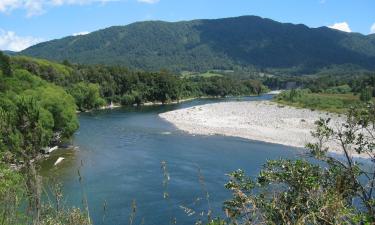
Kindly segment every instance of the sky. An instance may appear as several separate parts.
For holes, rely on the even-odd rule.
[[[71,35],[83,35],[96,30],[116,25],[126,25],[138,21],[153,20],[176,21],[198,19],[209,19],[231,17],[246,15],[255,15],[283,22],[288,22],[298,24],[302,23],[310,27],[327,26],[347,32],[356,32],[367,35],[375,32],[375,0],[0,0],[0,50],[6,50],[19,51],[37,43]]]

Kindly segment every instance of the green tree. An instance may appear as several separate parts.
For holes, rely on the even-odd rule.
[[[90,220],[87,215],[78,209],[62,208],[55,208],[50,203],[42,204],[41,194],[42,192],[42,180],[37,171],[35,166],[34,159],[39,153],[41,148],[50,142],[53,126],[53,120],[52,115],[48,111],[41,107],[37,100],[31,97],[18,97],[15,103],[16,108],[15,111],[10,112],[0,109],[0,149],[8,151],[6,152],[0,150],[0,224],[18,225],[19,224],[49,225],[56,224],[91,224]],[[10,152],[16,155],[17,161],[10,161],[23,167],[22,171],[18,172],[9,169],[6,163],[11,163],[5,155]],[[50,118],[46,119],[43,115],[46,111]],[[57,194],[55,198],[61,198],[61,194]],[[26,202],[29,204],[25,207],[21,205]]]
[[[3,54],[4,53],[0,51],[0,72],[1,70],[3,74],[7,76],[10,76],[12,73],[10,62],[10,60],[8,56]]]
[[[254,94],[259,95],[262,93],[263,89],[263,85],[260,81],[256,80],[248,80],[250,81],[246,81],[245,84],[249,89],[250,90],[250,94]]]
[[[70,138],[73,134],[79,127],[78,121],[76,113],[76,106],[73,97],[65,92],[62,88],[53,85],[49,85],[51,86],[37,88],[37,89],[25,91],[23,94],[29,96],[33,96],[39,103],[41,107],[51,113],[53,120],[53,130],[55,142],[58,142],[66,138]]]
[[[1,142],[4,148],[15,154],[20,158],[34,158],[39,152],[41,148],[49,144],[52,133],[53,124],[52,115],[42,109],[35,99],[28,97],[20,97],[16,99],[15,107],[16,105],[16,111],[8,112],[3,109],[0,110],[0,122]]]
[[[372,89],[368,87],[364,88],[360,93],[360,100],[364,102],[369,102],[371,100],[372,96]]]
[[[130,94],[126,94],[122,96],[121,99],[121,104],[124,105],[132,105],[134,104],[136,100],[135,101],[135,96],[134,96]]]
[[[16,105],[17,105],[17,113],[15,119],[15,126],[21,139],[20,147],[16,153],[20,155],[24,163],[25,168],[28,203],[30,215],[33,219],[33,224],[39,224],[41,212],[41,197],[40,176],[37,174],[35,166],[32,160],[38,155],[42,147],[48,144],[50,138],[46,137],[49,132],[44,129],[41,119],[40,107],[39,107],[34,99],[20,98]]]
[[[42,180],[37,171],[35,161],[39,156],[41,148],[51,144],[51,142],[59,141],[63,138],[69,138],[78,127],[75,103],[73,97],[67,94],[63,88],[51,84],[23,69],[16,69],[12,68],[13,72],[12,76],[5,76],[1,69],[0,76],[1,85],[0,90],[0,224],[14,225],[25,224],[41,225],[64,224],[91,224],[88,214],[78,209],[70,208],[62,208],[56,209],[53,204],[42,202],[41,196],[42,190]],[[44,75],[52,75],[49,64]],[[22,168],[17,172],[10,167]],[[100,92],[96,87],[96,93]],[[60,193],[56,198],[60,198]]]
[[[160,73],[155,75],[155,87],[153,87],[153,91],[154,90],[152,94],[156,101],[159,101],[163,103],[163,104],[169,101],[174,100],[178,100],[179,98],[179,85],[176,77],[173,77],[175,76],[164,73]]]
[[[100,97],[100,88],[98,84],[96,84],[80,82],[81,83],[74,84],[70,89],[69,87],[68,91],[74,98],[77,106],[80,111],[84,111],[98,108],[103,105],[105,104],[105,100]]]

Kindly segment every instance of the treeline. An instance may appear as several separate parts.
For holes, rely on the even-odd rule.
[[[166,103],[179,100],[185,98],[207,96],[217,96],[222,97],[230,95],[259,95],[268,89],[259,81],[255,80],[243,80],[226,77],[201,77],[183,78],[172,74],[167,71],[152,72],[132,71],[124,67],[116,66],[90,65],[73,65],[66,61],[62,64],[53,63],[45,60],[35,59],[27,57],[13,57],[11,61],[14,68],[20,69],[24,69],[48,81],[65,88],[75,99],[80,111],[95,108],[103,104],[112,102],[124,105],[142,104],[148,102],[157,102]]]
[[[184,78],[162,71],[153,73],[147,72],[131,71],[123,67],[113,66],[100,66],[72,65],[68,62],[61,64],[43,60],[26,57],[9,57],[0,53],[0,109],[2,122],[6,123],[2,128],[0,148],[1,152],[21,148],[25,141],[20,132],[25,117],[22,113],[34,112],[38,115],[35,119],[41,131],[41,142],[38,146],[45,146],[68,139],[76,130],[78,126],[76,111],[85,111],[98,108],[111,103],[115,103],[123,105],[140,105],[147,102],[157,102],[166,103],[186,98],[206,96],[217,96],[222,97],[230,95],[258,95],[267,90],[261,82],[256,80],[243,80],[224,77],[200,77]]]
[[[350,81],[346,83],[342,81],[331,86],[322,87],[315,89],[310,87],[317,87],[316,83],[311,82],[305,86],[311,88],[293,88],[287,91],[285,91],[275,97],[275,101],[280,103],[298,107],[322,110],[340,113],[346,112],[349,108],[358,106],[363,103],[375,102],[375,76],[365,76]]]
[[[359,94],[363,91],[371,92],[371,96],[375,97],[375,73],[364,72],[360,73],[355,73],[332,75],[328,75],[302,76],[298,77],[294,76],[280,76],[268,77],[263,79],[263,83],[267,86],[272,89],[308,89],[314,93],[320,93],[341,94],[352,93]]]

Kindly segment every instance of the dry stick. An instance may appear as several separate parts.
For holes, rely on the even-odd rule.
[[[163,174],[163,182],[162,182],[164,190],[163,197],[163,198],[167,200],[168,205],[170,212],[170,223],[175,224],[177,223],[175,218],[172,217],[172,205],[170,201],[168,190],[168,186],[170,178],[167,167],[167,163],[164,161],[161,162],[161,167]]]
[[[371,205],[368,201],[369,200],[371,196],[367,196],[367,193],[363,186],[360,183],[356,177],[354,176],[352,164],[353,164],[352,158],[350,157],[344,141],[342,138],[342,133],[340,136],[340,134],[338,135],[341,145],[341,146],[345,154],[345,156],[348,162],[349,166],[350,175],[355,183],[361,190],[360,190],[362,194],[360,197],[363,201],[366,206],[366,207],[370,212],[373,216],[373,209]]]
[[[52,201],[50,197],[50,195],[46,187],[42,186],[42,191],[46,197],[47,198],[47,202],[51,205],[52,205]],[[54,190],[51,190],[51,192],[54,192]]]
[[[40,194],[39,179],[36,173],[34,165],[26,154],[22,152],[23,156],[24,156],[24,160],[26,164],[26,168],[28,173],[27,176],[27,184],[29,191],[29,197],[31,197],[31,199],[29,199],[29,207],[34,208],[35,212],[34,213],[33,224],[38,225],[40,220],[40,213],[41,207]]]
[[[56,205],[56,211],[59,212],[60,208],[60,204],[62,197],[62,193],[60,185],[57,181],[56,183],[55,181],[54,190],[53,189],[55,197]]]
[[[371,198],[373,190],[374,190],[375,182],[375,173],[374,171],[373,176],[371,181],[370,188],[369,197]]]
[[[81,192],[83,199],[82,201],[83,205],[85,208],[87,214],[87,218],[90,224],[91,222],[90,215],[88,205],[87,197],[84,191],[83,186],[83,177],[81,176],[80,169],[77,170],[78,173],[79,181],[81,188]],[[81,167],[83,167],[83,162],[81,159]]]
[[[133,225],[133,223],[135,219],[136,215],[136,211],[137,207],[136,204],[136,200],[133,200],[131,205],[132,209],[130,210],[132,210],[130,215],[129,218],[129,225]]]
[[[204,177],[199,166],[200,165],[196,165],[198,169],[198,174],[199,182],[205,194],[205,196],[207,203],[208,208],[207,215],[208,222],[210,222],[212,218],[211,219],[212,210],[210,200],[210,196],[208,191],[207,188]]]
[[[107,209],[107,202],[108,201],[104,200],[103,207],[103,214],[102,223],[105,224],[105,221]]]

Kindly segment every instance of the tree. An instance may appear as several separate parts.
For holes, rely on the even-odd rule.
[[[121,99],[121,104],[124,105],[133,105],[135,102],[135,98],[134,96],[129,94],[126,94],[122,96]]]
[[[51,85],[44,87],[40,87],[33,90],[29,90],[24,92],[25,95],[32,96],[37,100],[42,108],[46,110],[52,115],[53,121],[53,133],[55,137],[55,142],[59,142],[63,139],[70,138],[79,127],[78,120],[76,114],[76,106],[73,97],[65,92],[65,90],[60,87]]]
[[[43,114],[44,110],[34,98],[18,97],[15,103],[16,107],[16,111],[8,112],[0,108],[0,150],[6,149],[17,155],[17,165],[23,165],[23,169],[18,172],[9,168],[8,162],[4,156],[4,151],[0,151],[0,223],[3,224],[32,224],[36,225],[51,224],[91,224],[90,219],[87,213],[75,208],[59,208],[55,209],[51,203],[42,204],[41,193],[42,193],[41,178],[37,172],[34,160],[42,147],[48,144],[52,131],[53,125],[45,127],[48,122],[44,121]],[[29,203],[25,210],[25,202]],[[51,114],[49,118],[53,121]],[[59,193],[57,198],[61,198]],[[21,211],[26,210],[26,214]]]
[[[233,194],[233,198],[223,204],[231,224],[360,224],[372,224],[375,220],[375,197],[374,193],[375,185],[375,106],[371,104],[363,107],[350,109],[347,115],[347,120],[338,129],[330,125],[330,120],[319,119],[316,123],[316,130],[312,133],[318,142],[306,145],[314,158],[324,162],[324,165],[309,162],[305,160],[269,160],[255,180],[247,177],[241,169],[230,174],[230,181],[225,185]],[[345,159],[333,157],[327,154],[328,150],[327,144],[328,140],[338,142]],[[355,153],[368,157],[370,165],[363,165],[356,161],[353,155]]]
[[[41,148],[49,144],[52,133],[53,123],[51,114],[43,115],[46,113],[44,109],[42,109],[35,99],[31,97],[17,97],[15,105],[17,110],[13,112],[8,112],[1,110],[0,114],[2,138],[2,143],[5,144],[6,148],[18,156],[18,158],[33,158],[38,155]]]
[[[81,83],[74,84],[68,91],[74,98],[77,106],[80,111],[84,111],[88,110],[95,109],[105,104],[105,100],[100,97],[100,89],[98,84],[96,84],[80,82]]]
[[[3,54],[4,53],[0,51],[0,69],[4,75],[9,76],[11,76],[12,72],[10,64],[10,60],[8,56]]]
[[[163,104],[169,101],[174,100],[178,100],[179,98],[179,85],[177,81],[177,78],[172,75],[165,73],[160,73],[155,75],[155,85],[153,95],[156,101],[159,101],[163,103]]]
[[[231,221],[231,224],[340,224],[350,221],[355,224],[356,218],[355,209],[347,205],[346,201],[341,194],[336,191],[335,183],[330,182],[334,169],[329,170],[325,170],[304,160],[290,161],[292,160],[269,160],[255,181],[247,177],[241,169],[230,174],[230,180],[225,187],[232,191],[233,195],[233,199],[225,202],[224,207]]]
[[[353,191],[352,195],[352,199],[359,198],[362,204],[365,208],[371,219],[375,222],[375,196],[373,195],[375,187],[375,167],[370,168],[364,167],[361,163],[357,162],[353,156],[353,152],[368,157],[373,166],[375,163],[375,104],[369,104],[362,107],[352,108],[348,111],[346,122],[339,128],[333,128],[329,123],[329,119],[325,120],[321,119],[316,122],[317,127],[316,131],[311,134],[319,140],[318,142],[307,146],[315,157],[325,162],[329,165],[342,173],[342,179],[348,184],[352,185],[350,190]],[[328,147],[324,146],[329,140],[333,140],[339,143],[342,152],[345,158],[343,161],[327,155]]]
[[[364,102],[369,102],[371,100],[372,96],[372,89],[368,87],[364,88],[360,93],[360,100]]]
[[[88,214],[78,209],[71,208],[55,209],[51,203],[42,202],[41,196],[42,190],[42,181],[37,171],[35,161],[40,154],[41,148],[51,144],[55,133],[60,137],[69,138],[78,127],[78,123],[75,110],[75,105],[73,97],[67,94],[63,88],[51,84],[23,69],[13,69],[13,76],[4,76],[3,68],[0,68],[1,85],[0,90],[0,224],[32,224],[36,225],[53,224],[91,224]],[[14,170],[13,165],[21,170]],[[1,67],[3,61],[0,58]]]
[[[251,94],[261,95],[260,94],[262,93],[263,87],[262,83],[260,81],[256,80],[248,80],[250,81],[246,81],[245,84],[250,90]]]
[[[41,179],[36,170],[33,160],[39,153],[41,148],[47,145],[50,139],[48,136],[50,132],[44,128],[41,116],[41,111],[35,100],[32,98],[20,98],[17,103],[17,111],[14,123],[15,128],[20,138],[20,146],[16,152],[19,156],[23,160],[26,172],[26,187],[29,204],[29,211],[33,219],[33,224],[39,224],[41,213],[41,187],[40,185]]]

